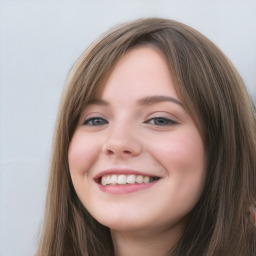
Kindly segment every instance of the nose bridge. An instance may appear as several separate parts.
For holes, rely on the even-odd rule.
[[[134,123],[128,121],[123,118],[118,121],[119,122],[114,122],[110,125],[108,129],[106,138],[103,147],[103,151],[109,155],[113,155],[117,156],[124,155],[136,155],[140,153],[142,148],[142,146],[139,140],[138,132]]]

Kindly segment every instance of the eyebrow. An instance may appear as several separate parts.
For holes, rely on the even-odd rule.
[[[153,96],[148,96],[138,100],[138,104],[141,105],[150,105],[162,102],[166,102],[166,101],[178,104],[179,105],[182,107],[184,107],[182,103],[178,100],[175,98],[169,96],[155,95]],[[88,102],[89,105],[97,105],[108,106],[109,104],[108,102],[102,99],[94,99]]]
[[[90,100],[88,103],[88,105],[98,105],[107,106],[110,104],[108,102],[102,99],[92,99],[94,100]]]
[[[184,107],[183,105],[180,101],[175,98],[168,96],[156,95],[154,96],[150,96],[143,98],[138,101],[140,105],[149,105],[158,103],[167,101],[175,103],[183,107]]]

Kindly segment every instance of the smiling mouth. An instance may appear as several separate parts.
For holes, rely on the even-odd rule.
[[[104,186],[119,185],[139,184],[146,184],[154,182],[160,179],[159,177],[154,177],[139,175],[131,174],[125,175],[127,174],[109,174],[107,175],[103,175],[103,176],[99,178],[98,183]]]

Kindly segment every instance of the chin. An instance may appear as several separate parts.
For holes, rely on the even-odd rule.
[[[139,218],[139,216],[129,216],[121,214],[113,214],[111,215],[95,216],[95,219],[103,225],[106,226],[112,230],[127,232],[137,231],[146,230],[150,227],[150,223],[152,226],[152,221],[145,221],[145,218]]]

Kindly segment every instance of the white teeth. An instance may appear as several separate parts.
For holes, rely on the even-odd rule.
[[[130,184],[134,184],[136,180],[136,176],[134,175],[131,175],[127,176],[127,183]]]
[[[112,175],[111,178],[110,184],[114,185],[117,184],[117,175]]]
[[[143,180],[143,183],[149,183],[150,179],[149,176],[145,176]]]
[[[136,177],[136,182],[139,183],[143,183],[143,176],[139,175]]]
[[[111,183],[111,175],[108,175],[106,179],[106,183],[109,184]]]
[[[120,175],[119,174],[117,183],[120,184],[126,184],[126,179],[127,181],[126,176],[127,175]]]
[[[106,175],[102,176],[101,180],[101,184],[104,186],[109,185],[114,185],[118,184],[121,185],[130,184],[134,184],[139,183],[137,184],[147,183],[151,183],[149,182],[154,180],[155,179],[148,177],[150,176],[134,175],[135,174],[127,175],[123,175],[125,174],[118,175],[114,174],[112,175]]]
[[[106,184],[107,186],[107,177],[105,176],[103,176],[101,182],[101,184],[105,186]]]

